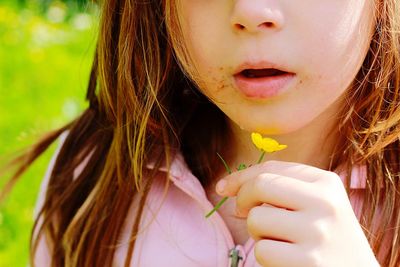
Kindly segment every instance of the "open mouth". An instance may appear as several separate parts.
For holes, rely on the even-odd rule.
[[[289,84],[294,80],[295,73],[287,72],[279,69],[260,66],[260,68],[255,68],[258,66],[248,66],[239,71],[234,75],[234,79],[237,89],[247,97],[254,98],[265,99],[274,97],[281,94],[290,88]]]
[[[271,68],[267,68],[263,69],[246,69],[242,71],[239,73],[237,74],[243,77],[250,78],[262,78],[266,77],[277,76],[286,74],[288,73],[277,69]]]

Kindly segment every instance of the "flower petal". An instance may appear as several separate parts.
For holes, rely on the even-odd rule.
[[[288,146],[279,144],[275,139],[267,137],[263,138],[260,133],[254,133],[254,131],[251,135],[252,140],[255,146],[262,151],[270,153],[281,150],[285,149]]]
[[[264,138],[263,139],[263,150],[269,153],[273,152],[274,150],[275,152],[275,148],[279,145],[277,141],[271,138],[266,138],[268,137]]]
[[[253,143],[258,149],[263,150],[263,139],[261,135],[262,134],[256,133],[253,132],[251,135],[252,141]]]
[[[282,150],[288,147],[286,146],[288,145],[279,145],[278,148],[278,150]]]

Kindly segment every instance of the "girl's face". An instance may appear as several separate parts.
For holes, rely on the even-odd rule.
[[[295,131],[314,121],[322,121],[333,117],[338,112],[343,94],[350,85],[358,72],[368,51],[374,27],[374,0],[307,0],[303,1],[281,0],[179,0],[181,21],[186,46],[201,80],[199,81],[200,90],[206,95],[234,122],[247,131],[256,131],[266,134],[283,134]],[[269,68],[280,69],[293,74],[282,90],[263,89],[264,83],[240,71],[244,69]],[[250,80],[250,94],[240,90],[235,77],[242,81]],[[260,76],[267,75],[261,71]]]

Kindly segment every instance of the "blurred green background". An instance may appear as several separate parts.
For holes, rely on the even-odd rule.
[[[90,1],[80,0],[67,1],[37,0],[0,0],[0,166],[4,164],[15,152],[34,142],[42,133],[61,126],[77,116],[87,105],[84,98],[94,52],[99,12],[96,4]],[[10,267],[27,266],[28,262],[29,237],[33,223],[33,210],[41,181],[56,145],[53,145],[23,176],[7,199],[0,206],[0,267]],[[1,177],[0,186],[6,181],[10,174]]]

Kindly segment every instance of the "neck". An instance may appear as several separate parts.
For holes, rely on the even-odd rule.
[[[318,118],[308,125],[294,132],[271,136],[268,136],[277,140],[279,143],[287,145],[287,149],[272,153],[266,153],[263,161],[276,160],[301,163],[328,170],[331,164],[331,158],[338,136],[336,124],[338,122],[330,117],[328,118]],[[229,166],[236,167],[241,163],[250,164],[255,164],[258,160],[261,153],[253,144],[251,140],[251,132],[240,129],[234,122],[230,121],[229,123],[231,131],[231,150],[225,154]]]

